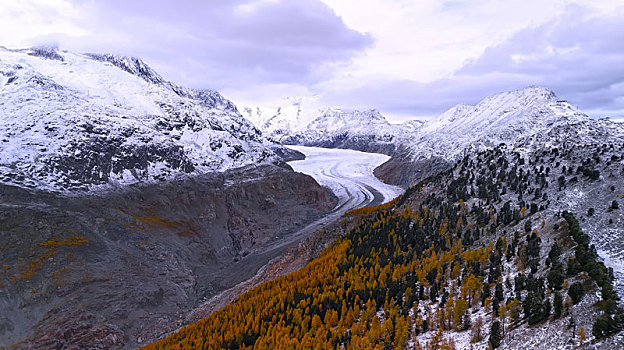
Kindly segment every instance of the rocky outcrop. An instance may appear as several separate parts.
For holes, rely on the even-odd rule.
[[[436,157],[417,160],[411,159],[409,155],[403,154],[395,155],[395,156],[375,169],[374,174],[380,179],[388,184],[392,184],[406,188],[415,184],[430,176],[432,176],[448,169],[452,166],[451,162],[445,159]]]
[[[277,147],[272,149],[273,152],[281,158],[284,162],[288,162],[296,160],[301,160],[305,159],[305,155],[304,154],[300,152],[287,147]]]

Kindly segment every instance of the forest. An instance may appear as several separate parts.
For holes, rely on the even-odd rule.
[[[144,348],[147,349],[398,349],[402,348],[457,349],[455,334],[464,334],[471,343],[485,343],[492,348],[499,347],[510,330],[568,318],[574,341],[579,346],[588,338],[599,340],[619,332],[624,326],[624,313],[613,287],[613,271],[600,261],[595,247],[579,225],[578,214],[556,208],[549,197],[578,181],[597,181],[598,162],[594,157],[572,168],[574,150],[549,149],[528,159],[502,145],[472,157],[466,156],[450,169],[409,188],[404,195],[385,205],[354,210],[347,213],[341,225],[343,236],[300,270],[256,287],[214,314]],[[591,305],[597,316],[591,320],[591,330],[577,324],[570,312],[594,291],[599,291],[601,298]],[[595,145],[598,152],[608,146]]]

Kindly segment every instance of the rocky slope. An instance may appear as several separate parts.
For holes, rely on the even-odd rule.
[[[50,49],[11,50],[2,48],[0,53],[0,166],[2,183],[61,191],[169,180],[177,177],[226,170],[246,165],[280,161],[271,148],[281,148],[264,139],[260,131],[239,114],[235,106],[215,91],[183,88],[165,80],[140,59],[111,55],[78,54]]]
[[[0,259],[0,345],[18,349],[80,348],[99,349],[131,348],[173,330],[187,322],[186,315],[214,295],[254,276],[267,262],[278,257],[301,236],[301,230],[329,213],[338,204],[335,196],[308,176],[294,172],[283,161],[301,158],[301,154],[270,141],[238,112],[235,106],[215,91],[188,89],[165,80],[139,59],[110,55],[79,54],[51,49],[1,50],[0,55]]]
[[[336,202],[329,191],[318,186],[312,178],[270,165],[251,169],[240,169],[161,184],[132,186],[96,194],[69,197],[48,192],[32,191],[2,185],[0,193],[0,245],[2,249],[0,280],[0,348],[21,341],[15,349],[42,349],[76,347],[95,348],[130,348],[174,329],[184,322],[185,315],[204,300],[253,276],[260,267],[283,252],[288,246],[273,248],[275,244],[334,207]]]

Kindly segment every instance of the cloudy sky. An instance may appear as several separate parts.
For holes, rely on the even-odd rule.
[[[546,86],[591,115],[598,117],[624,118],[624,3],[620,0],[320,0],[122,0],[1,0],[0,5],[0,44],[12,48],[42,45],[57,45],[62,49],[83,52],[110,52],[141,57],[168,79],[187,86],[216,89],[237,103],[252,106],[275,106],[286,96],[318,96],[314,104],[348,108],[377,108],[394,120],[436,115],[458,103],[475,103],[489,94],[532,85]]]

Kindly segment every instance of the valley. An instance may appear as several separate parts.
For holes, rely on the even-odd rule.
[[[237,277],[240,282],[242,276],[247,276],[245,280],[205,301],[186,316],[186,323],[195,322],[210,315],[261,283],[269,281],[302,268],[308,260],[315,257],[337,237],[332,233],[326,234],[326,229],[331,232],[346,212],[368,206],[373,206],[389,202],[402,194],[404,190],[399,187],[385,184],[374,176],[373,170],[390,158],[385,155],[349,150],[302,146],[287,146],[305,155],[305,159],[287,162],[294,170],[313,177],[318,183],[332,191],[337,198],[337,202],[334,208],[318,219],[303,227],[261,245],[256,246],[250,254],[241,258],[234,266],[240,266],[237,272]],[[223,281],[231,278],[232,268],[225,270],[220,277]],[[258,271],[252,276],[248,275],[250,271]]]
[[[307,262],[290,265],[287,259],[274,262],[273,269],[284,267],[288,270],[262,279],[260,283],[209,316],[146,348],[163,350],[174,346],[220,348],[363,348],[456,349],[519,348],[555,349],[584,348],[608,349],[621,347],[624,311],[618,304],[622,292],[621,251],[623,216],[618,204],[622,195],[624,129],[621,124],[591,118],[544,87],[531,87],[488,96],[474,106],[459,105],[425,123],[414,123],[412,130],[392,126],[374,113],[323,112],[306,127],[292,131],[298,138],[288,138],[289,130],[267,130],[283,142],[334,148],[291,147],[309,156],[304,160],[288,162],[295,169],[309,174],[336,193],[341,204],[356,194],[359,201],[377,205],[349,211],[335,224],[318,233],[335,244],[316,242],[325,249],[316,251],[307,244]],[[368,167],[358,161],[358,153],[339,153],[339,148],[386,153],[370,171],[387,182],[407,187],[406,192],[391,202],[377,200],[384,195],[368,188],[370,177],[359,177],[360,169]],[[378,126],[367,130],[358,126],[369,119]],[[230,322],[226,329],[219,328],[223,322]],[[355,177],[345,181],[345,173]]]
[[[0,243],[4,248],[0,263],[0,347],[43,349],[74,346],[129,349],[161,337],[200,316],[205,303],[224,295],[265,271],[269,262],[279,259],[303,242],[309,245],[315,234],[340,219],[346,211],[391,200],[402,192],[401,188],[385,184],[375,178],[372,170],[390,157],[353,151],[301,148],[302,154],[269,140],[216,91],[188,89],[167,81],[139,59],[113,55],[76,54],[45,49],[12,50],[0,48],[0,69],[5,80],[0,92],[4,105],[0,128],[3,142],[0,151]],[[300,258],[320,247],[311,247],[294,258]]]
[[[407,0],[287,0],[167,1],[2,0],[0,8],[0,350],[624,350],[624,1],[558,0],[523,1]]]
[[[426,121],[389,122],[378,110],[302,109],[300,102],[278,110],[242,109],[216,91],[182,87],[163,78],[140,59],[108,54],[82,54],[52,49],[0,49],[1,98],[4,110],[0,123],[0,346],[16,349],[87,348],[91,349],[176,348],[298,348],[306,344],[330,348],[473,347],[483,349],[493,345],[514,349],[537,346],[565,348],[572,341],[565,328],[571,321],[587,330],[587,339],[598,348],[611,348],[622,341],[624,311],[618,303],[624,289],[622,270],[624,141],[624,125],[590,117],[546,88],[535,86],[494,94],[473,105],[460,104]]]
[[[287,162],[295,171],[311,176],[321,185],[329,189],[337,198],[337,202],[333,209],[305,226],[285,231],[265,242],[255,245],[247,250],[244,254],[236,258],[235,266],[239,267],[235,269],[225,269],[216,279],[227,283],[231,280],[241,282],[243,276],[250,279],[249,271],[257,271],[269,261],[280,257],[290,247],[309,237],[336,222],[348,211],[368,206],[373,206],[389,202],[402,194],[404,190],[399,187],[386,184],[375,177],[373,173],[374,169],[390,158],[384,155],[350,150],[300,146],[288,146],[304,154],[306,159]]]

